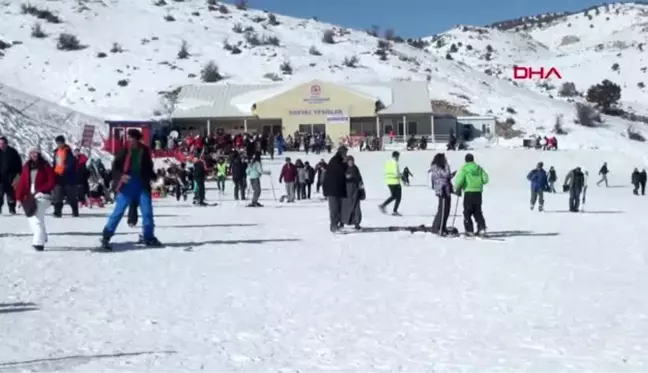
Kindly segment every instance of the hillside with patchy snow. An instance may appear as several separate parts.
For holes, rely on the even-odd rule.
[[[563,147],[608,147],[617,149],[627,145],[639,152],[646,150],[644,144],[628,141],[625,137],[629,121],[605,116],[605,125],[593,130],[574,124],[574,104],[534,84],[525,85],[510,81],[507,70],[514,62],[545,61],[560,68],[566,80],[577,76],[568,69],[579,64],[594,69],[575,82],[580,91],[606,74],[629,77],[625,85],[635,84],[637,74],[629,64],[640,64],[640,58],[633,59],[629,46],[619,58],[621,71],[608,72],[599,57],[590,63],[585,57],[596,52],[585,28],[574,20],[571,27],[582,42],[582,51],[575,44],[556,46],[547,28],[523,32],[463,27],[429,39],[403,41],[393,34],[386,40],[366,31],[353,30],[312,20],[294,18],[213,1],[137,1],[115,0],[91,1],[36,0],[29,3],[6,1],[0,4],[0,82],[57,104],[100,118],[149,118],[160,109],[160,95],[181,85],[202,82],[204,66],[211,62],[218,67],[218,74],[209,73],[210,80],[221,80],[214,84],[274,82],[279,81],[296,82],[318,78],[333,81],[369,81],[402,79],[429,81],[431,100],[442,100],[473,114],[492,114],[526,134],[551,132],[557,116],[563,116],[564,128],[570,133],[560,138]],[[641,97],[629,98],[627,92],[642,94],[640,90],[624,89],[622,102],[640,109]],[[455,53],[444,51],[457,41],[462,43]],[[613,14],[615,24],[629,19]],[[488,62],[483,55],[492,48]],[[609,43],[615,29],[610,28]],[[639,19],[630,23],[638,27]]]

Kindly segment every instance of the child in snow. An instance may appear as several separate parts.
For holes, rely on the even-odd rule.
[[[409,178],[412,177],[413,177],[413,175],[407,166],[403,169],[403,170],[401,178],[405,186],[409,186],[410,184]]]

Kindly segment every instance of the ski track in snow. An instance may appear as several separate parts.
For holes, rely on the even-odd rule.
[[[95,253],[82,249],[96,246],[108,209],[83,210],[84,218],[47,219],[51,247],[80,247],[80,251],[61,249],[36,253],[31,249],[26,218],[0,216],[0,371],[201,371],[646,371],[648,360],[647,261],[642,220],[648,198],[633,196],[627,183],[632,165],[638,161],[620,154],[588,151],[552,152],[485,150],[475,152],[476,160],[490,173],[491,183],[485,191],[484,212],[491,232],[521,231],[503,236],[504,242],[445,240],[423,233],[394,232],[330,235],[325,202],[307,201],[275,208],[268,177],[262,181],[264,209],[245,209],[232,200],[232,184],[228,183],[223,206],[195,208],[171,199],[155,203],[157,235],[168,248]],[[413,186],[405,188],[400,219],[380,214],[376,206],[388,195],[381,176],[387,152],[354,154],[366,181],[368,198],[363,204],[364,227],[431,224],[437,203],[427,184],[427,169],[434,152],[404,153],[401,162],[414,172]],[[525,175],[539,160],[556,167],[561,182],[568,169],[579,164],[595,175],[602,161],[609,161],[611,188],[596,187],[591,176],[586,213],[567,214],[567,194],[546,195],[546,213],[528,211],[529,187]],[[138,231],[121,224],[115,242],[136,240]],[[462,163],[464,152],[448,154],[454,169]],[[276,180],[281,161],[266,162]],[[217,200],[217,191],[210,189],[207,198]],[[298,156],[315,163],[319,156]],[[277,195],[284,189],[274,181]]]

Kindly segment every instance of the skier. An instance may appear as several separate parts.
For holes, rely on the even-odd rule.
[[[544,209],[544,192],[548,186],[548,177],[546,172],[543,168],[543,163],[539,162],[534,170],[532,170],[528,173],[527,178],[530,182],[531,189],[530,208],[533,212],[537,200],[539,203],[539,210],[541,213]]]
[[[450,234],[447,227],[447,222],[449,217],[451,206],[452,185],[451,180],[454,175],[451,171],[444,153],[437,153],[433,159],[430,171],[431,183],[436,195],[438,198],[437,212],[433,222],[431,232],[443,236]]]
[[[246,178],[246,174],[247,164],[236,150],[232,154],[232,158],[230,164],[230,171],[233,183],[234,183],[234,196],[235,200],[246,200],[245,192],[247,187]]]
[[[576,167],[576,168],[570,171],[567,175],[564,182],[564,190],[569,190],[569,211],[574,212],[579,212],[581,194],[585,185],[585,176],[580,167]]]
[[[474,236],[473,216],[477,224],[477,236],[485,235],[486,229],[486,225],[482,210],[482,196],[483,188],[489,181],[489,176],[485,170],[474,162],[474,156],[468,152],[465,157],[465,163],[456,175],[454,189],[458,196],[462,196],[462,191],[465,192],[463,203],[464,226],[467,236]]]
[[[33,234],[32,244],[34,249],[42,252],[47,241],[47,234],[45,222],[45,214],[51,203],[51,193],[56,184],[54,170],[47,161],[43,158],[39,147],[35,147],[29,151],[29,159],[22,168],[16,188],[16,199],[20,202],[27,217]]]
[[[8,141],[6,137],[0,137],[0,214],[2,213],[2,209],[5,197],[6,197],[10,214],[15,215],[16,213],[16,204],[15,193],[13,183],[16,177],[20,175],[23,168],[21,157],[17,151],[12,147],[8,145]]]
[[[63,136],[57,136],[55,140],[57,147],[53,155],[53,167],[56,174],[56,186],[53,192],[54,217],[62,218],[62,209],[66,199],[72,210],[72,215],[78,218],[79,214],[77,196],[77,163],[73,153],[69,146],[67,145]]]
[[[150,182],[156,179],[153,162],[148,147],[141,143],[142,133],[136,129],[130,129],[127,134],[130,143],[115,156],[112,167],[113,178],[116,182],[116,190],[115,207],[102,233],[101,246],[103,250],[111,250],[110,241],[116,230],[126,210],[131,202],[138,200],[143,220],[143,233],[139,241],[147,246],[155,247],[162,245],[154,234],[154,222]]]
[[[204,160],[204,155],[203,157],[196,159],[194,163],[193,174],[193,179],[196,187],[195,200],[195,204],[199,206],[208,206],[205,202],[206,193],[205,188],[205,181],[208,173],[208,169]]]
[[[296,191],[297,199],[298,200],[306,199],[306,184],[307,174],[305,166],[301,159],[297,159],[295,163],[295,167],[297,171],[296,187]]]
[[[263,205],[258,202],[261,194],[261,188],[260,179],[264,172],[262,168],[261,159],[261,155],[258,151],[254,156],[254,157],[251,163],[247,166],[246,170],[246,174],[250,181],[251,186],[253,193],[252,199],[251,203],[246,206],[248,207],[263,207]]]
[[[294,164],[292,164],[290,157],[285,157],[285,163],[281,170],[279,178],[279,183],[285,183],[285,188],[286,194],[285,198],[288,203],[292,203],[295,202],[295,184],[297,180],[297,170]]]
[[[557,174],[553,166],[551,166],[548,173],[548,192],[551,193],[556,193],[555,186],[554,188],[555,183],[558,179]]]
[[[392,214],[394,216],[401,216],[398,210],[402,197],[401,179],[402,175],[400,171],[398,162],[400,155],[398,151],[394,151],[390,160],[385,163],[384,172],[385,182],[390,192],[390,197],[381,204],[379,208],[382,213],[386,213],[386,207],[392,202],[394,202],[394,206]]]
[[[410,185],[410,181],[409,179],[414,176],[411,172],[407,166],[403,169],[402,178],[403,183],[405,186],[409,186]]]
[[[220,157],[216,165],[216,177],[218,189],[220,193],[224,193],[225,189],[225,182],[227,175],[227,165],[224,158]],[[201,157],[204,166],[207,167],[205,162],[204,157]],[[195,170],[194,173],[195,176]]]
[[[599,174],[601,177],[601,179],[597,182],[597,186],[601,186],[599,185],[604,182],[606,187],[609,187],[608,182],[607,174],[609,173],[607,162],[604,162],[601,168],[600,169]]]
[[[646,169],[643,169],[640,173],[639,181],[641,190],[641,195],[644,196],[645,196],[645,191],[647,179],[647,174]]]
[[[321,159],[315,167],[317,179],[316,186],[316,193],[320,193],[320,188],[322,187],[326,172],[327,165],[324,159]]]
[[[348,151],[346,147],[341,146],[330,160],[327,166],[326,172],[326,176],[323,181],[323,193],[328,200],[330,227],[330,231],[334,233],[340,229],[342,222],[342,207],[343,201],[347,196],[347,184],[346,175],[348,167],[346,158]]]
[[[306,197],[307,199],[311,199],[312,184],[314,183],[315,177],[315,170],[310,164],[307,160],[305,163],[306,177]]]
[[[363,179],[361,173],[352,156],[346,156],[347,168],[345,173],[346,185],[346,198],[342,198],[341,209],[341,227],[344,225],[352,225],[355,230],[360,230],[362,220],[361,201],[367,197],[364,188]]]
[[[89,185],[90,171],[88,168],[88,157],[82,153],[80,149],[76,148],[73,153],[75,157],[77,165],[77,179],[76,177],[77,185],[77,198],[81,206],[87,207],[88,205],[87,197],[89,192]]]
[[[634,168],[634,169],[631,175],[631,182],[634,187],[633,192],[634,195],[639,195],[640,183],[640,178],[641,176],[639,171],[638,168]]]

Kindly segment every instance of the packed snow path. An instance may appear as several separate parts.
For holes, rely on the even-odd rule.
[[[198,208],[169,199],[155,203],[157,234],[168,248],[97,253],[86,251],[95,246],[109,210],[84,210],[82,219],[48,220],[50,235],[49,250],[38,254],[31,249],[27,221],[21,216],[0,218],[0,371],[200,371],[640,371],[648,369],[648,313],[645,214],[648,198],[632,196],[628,177],[637,160],[602,152],[554,152],[485,150],[475,152],[476,160],[490,172],[491,182],[484,194],[484,209],[489,229],[504,241],[445,240],[423,233],[383,232],[331,235],[325,203],[315,200],[275,207],[268,179],[264,179],[263,209],[247,209],[233,201],[230,182],[222,206]],[[413,186],[404,189],[403,217],[382,216],[376,206],[388,195],[382,180],[382,168],[388,152],[354,154],[367,184],[368,199],[363,203],[364,227],[430,224],[437,204],[427,184],[426,171],[434,152],[403,153],[401,164],[414,172]],[[556,167],[561,181],[568,169],[580,164],[591,172],[586,213],[567,213],[567,194],[548,195],[544,213],[529,211],[529,186],[524,176],[539,160]],[[595,176],[602,161],[609,162],[612,188],[594,187]],[[115,241],[134,241],[138,232],[123,222]],[[464,153],[449,154],[454,170],[462,163]],[[219,200],[216,190],[207,191],[210,201]],[[275,180],[280,162],[271,163]],[[303,157],[314,163],[319,157]]]

